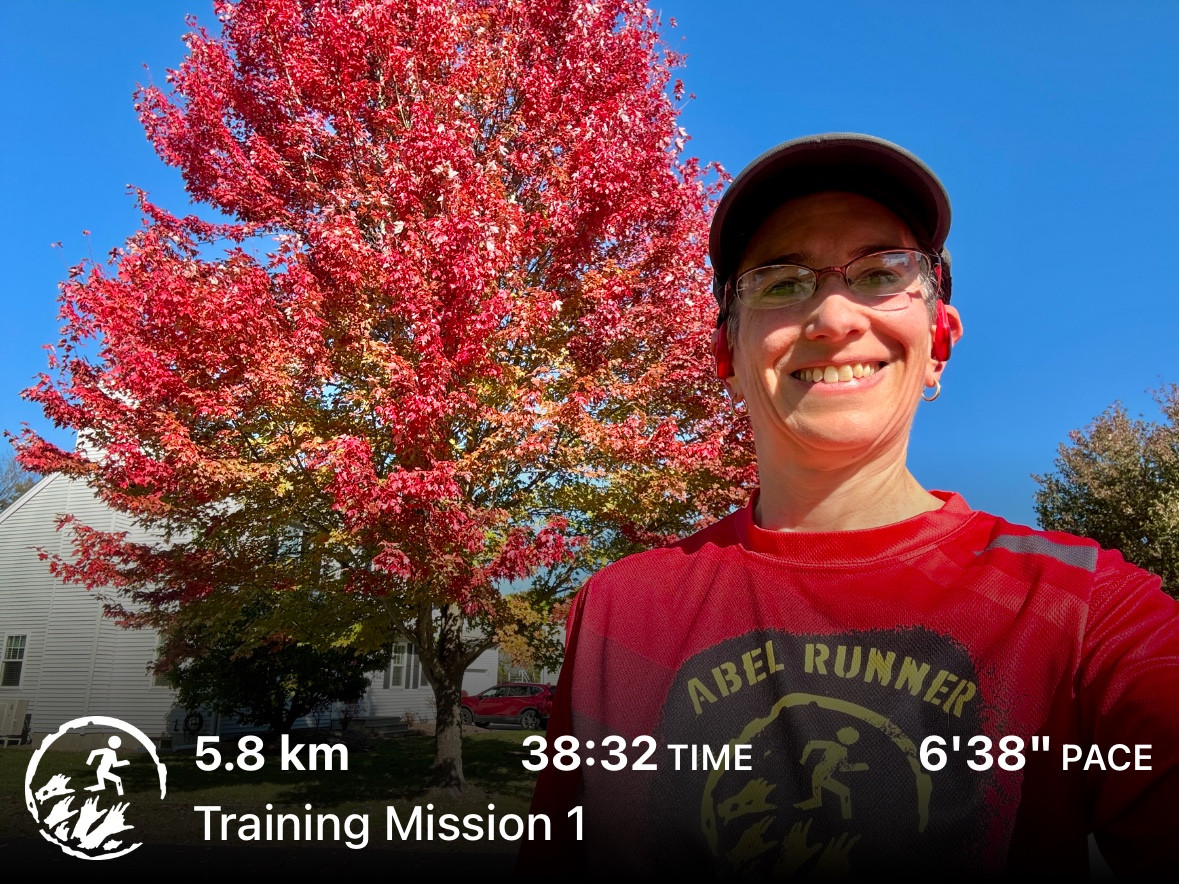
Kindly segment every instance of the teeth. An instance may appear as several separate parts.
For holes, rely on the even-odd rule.
[[[840,383],[870,376],[877,371],[877,365],[873,363],[856,363],[837,366],[814,367],[802,369],[793,374],[802,381],[812,383]]]

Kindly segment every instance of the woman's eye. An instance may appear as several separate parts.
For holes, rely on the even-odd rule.
[[[853,283],[856,287],[871,291],[878,290],[884,290],[895,287],[903,282],[902,276],[894,271],[882,268],[878,268],[866,272],[856,277]]]
[[[800,280],[794,279],[774,281],[763,289],[761,294],[763,298],[773,299],[792,298],[804,293],[805,289]]]
[[[809,298],[814,293],[814,275],[806,268],[798,266],[767,266],[747,273],[738,281],[737,294],[744,302],[753,306],[773,307],[794,304]]]
[[[812,292],[811,280],[806,274],[792,270],[782,269],[767,278],[759,293],[759,300],[774,302],[795,301],[807,298]]]

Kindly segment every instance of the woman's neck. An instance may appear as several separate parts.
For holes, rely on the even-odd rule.
[[[896,523],[941,507],[943,502],[925,490],[906,468],[903,453],[900,458],[868,465],[854,464],[823,470],[804,468],[789,462],[768,470],[759,467],[760,491],[755,516],[758,525],[766,530],[823,532],[865,529]]]

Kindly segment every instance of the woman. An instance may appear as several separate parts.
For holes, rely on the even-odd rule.
[[[868,136],[837,134],[790,141],[761,156],[735,179],[718,207],[709,238],[720,312],[716,345],[718,373],[753,425],[760,487],[748,506],[673,547],[629,557],[594,576],[579,595],[570,619],[568,652],[549,735],[549,759],[558,734],[576,737],[576,752],[541,772],[533,809],[579,825],[561,847],[594,872],[653,872],[762,878],[883,877],[955,872],[980,875],[1033,870],[1088,874],[1087,833],[1094,831],[1114,868],[1154,870],[1170,852],[1179,790],[1179,618],[1155,578],[1087,540],[1018,526],[970,508],[957,494],[923,490],[904,462],[917,402],[934,398],[962,322],[949,300],[949,200],[936,176],[903,148]],[[1137,744],[1152,758],[1114,771]]]

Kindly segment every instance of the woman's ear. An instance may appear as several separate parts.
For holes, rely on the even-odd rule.
[[[727,323],[723,323],[714,331],[713,346],[717,377],[723,381],[727,394],[733,403],[741,402],[743,398],[739,383],[734,373],[732,352],[729,342],[729,337]]]

